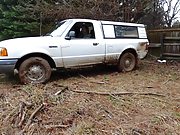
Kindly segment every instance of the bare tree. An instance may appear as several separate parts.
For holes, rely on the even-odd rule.
[[[173,21],[177,19],[177,16],[180,12],[180,0],[162,0],[162,3],[165,9],[164,15],[164,19],[165,23],[168,27],[171,27],[173,22]]]

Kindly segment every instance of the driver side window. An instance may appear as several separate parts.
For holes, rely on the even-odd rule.
[[[73,27],[72,27],[68,33],[68,36],[72,38],[85,39],[95,39],[95,34],[93,24],[89,22],[79,22],[75,23]]]

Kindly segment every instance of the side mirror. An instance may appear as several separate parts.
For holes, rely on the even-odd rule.
[[[65,39],[70,40],[75,37],[75,31],[71,31],[67,34],[69,35],[65,37]]]

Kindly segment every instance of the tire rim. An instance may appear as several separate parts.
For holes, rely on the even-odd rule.
[[[129,58],[128,57],[125,61],[125,63],[124,63],[126,68],[130,67],[132,63],[132,60]]]
[[[36,64],[37,65],[32,65],[29,67],[27,72],[26,75],[29,80],[34,81],[41,80],[45,75],[45,70],[43,66]]]
[[[129,57],[126,57],[124,62],[124,66],[126,70],[131,70],[134,66],[134,62],[133,58],[128,56]]]

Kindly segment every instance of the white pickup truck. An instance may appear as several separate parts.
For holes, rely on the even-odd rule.
[[[139,24],[119,22],[107,21],[102,21],[87,19],[68,19],[59,23],[57,28],[52,33],[47,36],[35,37],[19,38],[2,41],[0,43],[0,73],[17,73],[22,83],[43,83],[49,80],[51,75],[52,69],[78,67],[97,64],[103,63],[108,64],[116,64],[119,71],[123,71],[125,72],[133,70],[136,67],[138,59],[141,59],[145,57],[147,53],[148,41],[144,24]]]

